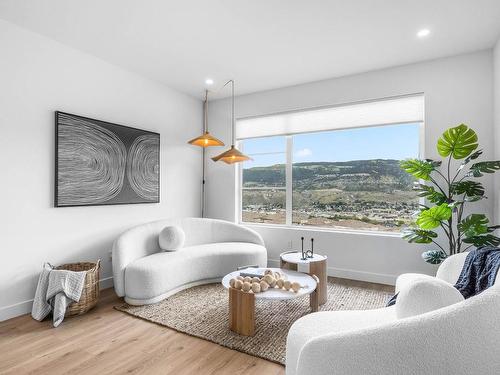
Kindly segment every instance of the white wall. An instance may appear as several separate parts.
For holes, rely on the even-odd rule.
[[[289,110],[328,105],[420,92],[424,92],[426,105],[425,138],[425,157],[438,158],[435,146],[437,139],[445,129],[463,122],[476,129],[486,158],[493,157],[492,54],[491,50],[477,53],[410,65],[257,93],[238,97],[236,103],[237,117],[255,116]],[[432,273],[436,268],[423,262],[420,255],[424,248],[420,246],[407,244],[397,236],[292,229],[252,226],[264,236],[271,262],[278,260],[279,253],[285,250],[289,239],[294,240],[294,246],[299,246],[300,236],[315,237],[317,251],[329,255],[329,274],[351,278],[392,284],[396,276],[404,272],[417,272]],[[224,164],[209,162],[207,174],[208,217],[235,220],[234,188],[235,169]],[[211,103],[210,126],[213,134],[229,143],[229,101],[225,99]],[[477,205],[491,216],[493,212],[492,199]],[[491,194],[492,179],[486,176],[483,181]],[[210,156],[221,151],[211,149]]]
[[[493,51],[493,55],[494,95],[494,134],[495,156],[495,160],[500,160],[500,36]],[[500,222],[500,174],[495,175],[495,221],[496,223]]]
[[[179,216],[199,216],[200,208],[201,152],[185,143],[201,131],[202,103],[197,100],[41,36],[24,30],[4,21],[0,21],[0,168],[2,175],[0,186],[0,229],[2,265],[0,275],[0,320],[29,311],[39,272],[43,263],[47,261],[56,264],[102,258],[101,278],[107,280],[104,284],[110,286],[111,266],[108,253],[114,239],[119,233],[135,224],[157,219]],[[53,208],[54,176],[54,110],[60,110],[161,133],[161,203],[93,207]]]

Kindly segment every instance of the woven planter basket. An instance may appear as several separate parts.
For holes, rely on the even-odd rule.
[[[99,296],[99,279],[100,259],[96,262],[84,262],[64,264],[57,267],[54,269],[62,270],[66,270],[78,272],[85,271],[86,275],[82,292],[79,302],[70,304],[65,314],[66,317],[79,315],[88,311],[97,304]]]

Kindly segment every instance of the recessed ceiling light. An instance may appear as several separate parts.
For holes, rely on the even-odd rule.
[[[212,85],[214,83],[213,79],[212,79],[209,78],[205,80],[205,84],[208,85]]]
[[[422,29],[418,31],[416,35],[418,36],[416,37],[422,38],[426,37],[430,34],[430,30],[426,28],[424,29]]]

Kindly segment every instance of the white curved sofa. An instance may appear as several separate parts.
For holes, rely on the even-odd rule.
[[[125,298],[126,302],[133,305],[139,305],[156,303],[184,289],[197,285],[220,281],[223,276],[241,266],[250,265],[267,266],[267,252],[261,236],[252,230],[236,224],[220,220],[195,218],[161,220],[143,224],[128,230],[117,238],[113,245],[112,256],[114,287],[117,295]],[[173,225],[181,227],[185,234],[184,247],[176,251],[165,252],[160,249],[158,241],[159,234],[164,227]]]
[[[500,374],[500,272],[498,273],[495,285],[478,295],[458,303],[423,314],[401,319],[396,319],[395,306],[375,310],[322,312],[310,314],[299,319],[292,326],[287,337],[286,364],[286,375],[357,375],[382,374],[386,375],[407,374],[464,374]],[[440,267],[436,277],[453,284],[457,281],[467,254],[457,254],[446,259]],[[396,290],[422,276],[417,274],[403,274],[397,280]]]

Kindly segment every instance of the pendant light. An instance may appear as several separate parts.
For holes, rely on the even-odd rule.
[[[205,148],[215,146],[224,146],[223,142],[210,134],[208,130],[208,90],[205,91],[204,114],[204,123],[203,134],[187,142],[190,144],[198,146]]]
[[[203,131],[202,135],[191,140],[187,143],[197,146],[202,147],[203,151],[202,156],[202,185],[201,208],[201,216],[203,219],[205,212],[205,157],[205,148],[215,146],[224,146],[224,143],[210,134],[208,130],[208,90],[205,90],[204,112]]]
[[[241,152],[235,147],[235,137],[234,132],[235,126],[234,103],[235,98],[234,93],[234,80],[229,80],[224,86],[231,83],[232,90],[232,94],[231,104],[232,102],[231,111],[231,139],[232,143],[230,149],[212,158],[213,162],[222,161],[228,164],[232,164],[249,160],[253,160],[251,158],[245,155]]]

